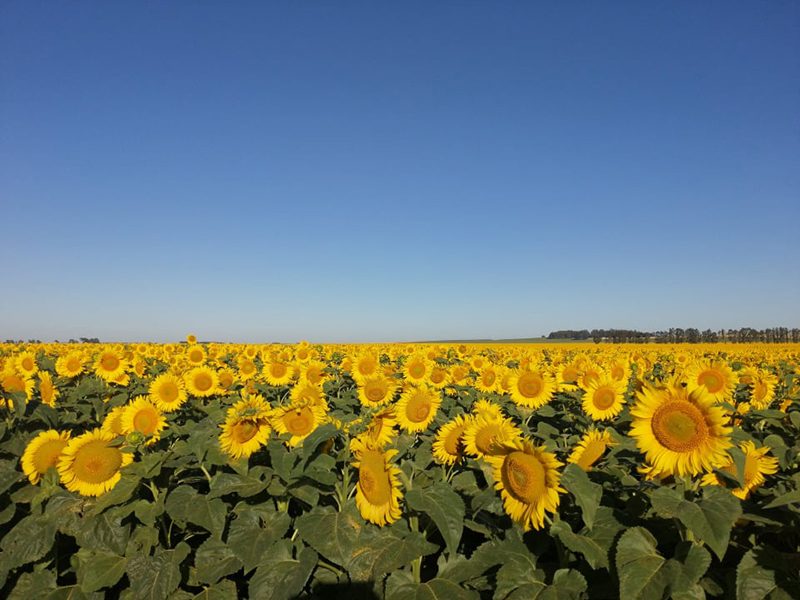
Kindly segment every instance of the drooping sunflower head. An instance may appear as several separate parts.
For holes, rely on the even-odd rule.
[[[607,374],[600,378],[592,380],[588,385],[582,400],[582,406],[585,412],[595,421],[611,419],[618,415],[622,410],[625,403],[626,382],[614,379]]]
[[[433,452],[434,458],[443,464],[447,465],[451,465],[464,460],[465,452],[465,446],[463,442],[463,436],[466,429],[472,422],[473,417],[470,415],[457,415],[456,417],[444,425],[437,431],[433,447]]]
[[[59,459],[57,465],[61,481],[69,491],[73,491],[85,496],[98,496],[112,489],[121,479],[120,469],[133,461],[133,454],[121,451],[119,447],[112,445],[116,436],[95,429],[70,440]]]
[[[743,500],[747,499],[753,491],[759,488],[766,482],[765,475],[777,473],[778,467],[778,459],[767,455],[771,449],[767,445],[757,449],[752,441],[743,441],[739,447],[745,455],[746,459],[743,479],[745,483],[743,487],[731,490],[733,494]],[[707,473],[701,480],[702,485],[725,485],[715,473]],[[735,476],[737,472],[732,458],[728,455],[728,459],[718,468]]]
[[[314,384],[305,379],[301,379],[293,386],[290,392],[290,396],[292,403],[299,406],[307,404],[319,406],[327,413],[328,405],[321,385]]]
[[[567,462],[576,464],[581,467],[584,471],[589,471],[595,463],[602,458],[607,448],[616,444],[611,437],[609,432],[605,430],[601,432],[590,428],[582,437],[575,448],[567,459]]]
[[[501,419],[505,416],[500,405],[485,399],[480,399],[473,404],[471,410],[475,416],[485,416],[491,419]]]
[[[121,418],[125,408],[124,406],[119,406],[114,408],[109,412],[106,415],[101,426],[101,430],[106,433],[115,437],[123,435],[123,431]]]
[[[229,395],[233,393],[233,387],[236,380],[236,373],[230,368],[226,366],[218,370],[218,393],[225,395]]]
[[[166,424],[166,420],[161,412],[156,405],[151,402],[147,396],[138,396],[128,405],[124,409],[121,416],[120,421],[122,433],[126,435],[137,431],[147,439],[145,445],[151,445],[160,439],[161,434]]]
[[[560,485],[560,474],[557,469],[562,465],[553,454],[546,451],[544,447],[536,447],[531,440],[516,439],[504,444],[501,452],[486,459],[494,468],[495,489],[500,490],[506,513],[527,531],[531,528],[541,529],[544,523],[545,511],[555,513],[560,502],[559,493],[567,492]]]
[[[427,429],[435,417],[441,402],[441,396],[438,390],[424,386],[418,387],[412,386],[403,392],[396,406],[396,411],[398,424],[409,433],[421,432]]]
[[[268,416],[269,412],[262,397],[252,397],[234,405],[229,411],[225,422],[222,426],[222,432],[219,437],[219,442],[222,450],[235,459],[248,457],[259,449],[267,440],[272,429]]]
[[[32,484],[37,485],[49,467],[56,467],[58,459],[67,445],[70,437],[70,431],[60,432],[53,430],[48,430],[41,433],[29,442],[21,459],[21,465],[24,473]]]
[[[633,420],[630,435],[636,439],[638,448],[645,453],[647,461],[663,474],[694,475],[704,471],[708,471],[724,462],[727,456],[726,450],[732,445],[730,440],[731,428],[727,426],[729,415],[703,390],[698,388],[691,392],[679,385],[672,385],[662,388],[646,385],[637,394],[637,401],[631,410]]]
[[[39,390],[41,401],[54,408],[56,399],[59,397],[60,393],[53,383],[52,378],[49,372],[43,370],[39,372]]]
[[[778,377],[767,371],[758,370],[749,383],[751,391],[751,402],[754,408],[761,410],[761,409],[767,409],[776,396],[776,387],[779,382]]]
[[[32,378],[27,378],[11,370],[7,369],[0,373],[0,384],[5,392],[11,393],[16,392],[25,392],[28,400],[32,399],[32,396],[35,384]]]
[[[351,443],[351,447],[355,460],[352,464],[358,471],[358,481],[356,489],[356,503],[363,518],[368,521],[382,527],[399,519],[402,513],[398,502],[402,496],[399,486],[398,476],[401,471],[391,463],[391,459],[397,454],[396,450],[385,451],[357,437]]]
[[[187,399],[186,387],[183,379],[174,373],[167,372],[158,376],[151,383],[148,390],[150,399],[161,411],[168,412],[172,412],[177,410],[184,404]]]
[[[374,413],[366,430],[361,436],[368,438],[368,442],[377,448],[382,448],[391,442],[395,434],[394,429],[397,423],[395,416],[395,409],[392,405]]]

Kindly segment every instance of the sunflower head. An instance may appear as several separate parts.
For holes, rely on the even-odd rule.
[[[424,386],[419,387],[413,386],[403,392],[396,406],[397,421],[400,426],[410,433],[422,432],[427,429],[435,417],[441,402],[441,396],[438,390]]]
[[[433,450],[434,458],[443,464],[448,465],[452,465],[463,461],[465,457],[465,448],[463,440],[464,432],[471,423],[473,418],[471,415],[457,415],[456,417],[444,425],[437,431],[433,445]]]
[[[56,467],[58,460],[69,441],[70,431],[60,433],[54,430],[48,430],[41,433],[29,442],[21,459],[21,464],[23,471],[28,478],[31,484],[37,485],[49,467]]]
[[[602,458],[607,448],[616,444],[612,439],[608,431],[599,431],[592,429],[585,433],[574,450],[567,459],[567,462],[576,464],[581,467],[584,471],[589,471],[595,463]]]
[[[399,486],[398,476],[401,470],[392,465],[391,459],[397,454],[396,450],[384,451],[365,440],[357,438],[351,441],[351,449],[355,459],[353,465],[358,471],[358,481],[356,489],[356,503],[363,518],[379,526],[390,524],[399,519],[401,515],[399,501],[402,496]]]
[[[138,432],[146,440],[144,445],[151,445],[158,441],[167,421],[160,410],[145,396],[138,396],[121,412],[120,423],[123,435]]]
[[[112,489],[121,479],[120,468],[133,462],[133,454],[121,451],[119,447],[113,445],[115,436],[96,429],[70,440],[58,460],[57,467],[62,482],[69,491],[77,492],[85,496],[98,496]]]

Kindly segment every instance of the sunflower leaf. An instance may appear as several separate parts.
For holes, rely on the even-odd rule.
[[[250,509],[242,512],[237,512],[237,518],[233,520],[230,526],[227,542],[231,550],[242,562],[246,574],[257,567],[262,555],[278,540],[284,536],[291,523],[291,518],[288,514],[281,512],[275,512],[265,515],[259,515]]]
[[[181,580],[180,566],[192,550],[186,542],[182,542],[173,550],[157,550],[154,556],[137,554],[127,560],[126,571],[130,581],[130,589],[133,597],[143,600],[163,600],[178,587]]]
[[[661,598],[665,591],[679,571],[678,565],[674,562],[669,562],[656,551],[656,540],[650,532],[642,527],[634,527],[625,532],[621,537],[617,545],[616,564],[620,587],[620,597],[627,598],[632,600],[637,599]]]
[[[230,547],[221,541],[211,537],[206,540],[196,551],[194,561],[198,582],[209,584],[214,584],[224,577],[233,573],[242,568],[243,564]]]
[[[585,536],[574,533],[566,522],[562,521],[556,521],[551,525],[550,530],[551,535],[558,538],[570,551],[582,554],[589,564],[594,569],[608,567],[608,553],[594,540]]]
[[[800,570],[796,557],[793,561],[788,560],[786,556],[770,548],[759,547],[749,551],[743,556],[737,568],[736,575],[736,600],[788,600],[795,597],[794,593],[800,583],[797,574]]]
[[[224,580],[205,589],[200,593],[194,596],[193,595],[193,600],[228,600],[237,597],[237,593],[236,584],[232,581],[228,580]]]
[[[4,567],[10,569],[18,567],[42,558],[52,547],[55,539],[56,527],[49,519],[43,516],[29,515],[17,523],[0,541],[0,548],[3,552],[4,558]]]
[[[416,583],[411,575],[402,571],[397,571],[388,578],[386,585],[386,600],[479,600],[480,596],[477,592],[463,588],[457,582],[437,577],[425,583]]]
[[[580,507],[584,522],[587,528],[591,530],[593,525],[596,513],[599,506],[602,495],[602,486],[591,482],[584,470],[575,464],[569,464],[563,469],[561,480],[561,484],[572,494],[575,499],[576,504]]]
[[[127,564],[126,557],[108,551],[84,548],[80,548],[77,553],[78,563],[77,575],[79,584],[84,591],[93,592],[108,587],[114,586],[125,573]]]
[[[264,600],[289,600],[301,592],[317,563],[318,557],[315,551],[305,546],[294,559],[292,552],[292,543],[286,538],[275,543],[262,557],[258,567],[249,581],[249,597]]]
[[[449,484],[440,482],[429,487],[420,489],[415,487],[406,494],[406,502],[411,509],[426,513],[433,520],[440,532],[450,553],[456,555],[463,532],[465,509],[464,503],[460,496],[455,492]]]

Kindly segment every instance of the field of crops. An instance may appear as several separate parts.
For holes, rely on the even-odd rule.
[[[800,350],[797,345],[467,345],[463,344],[285,345],[202,344],[191,336],[182,344],[0,344],[0,597],[12,599],[59,598],[333,598],[420,599],[735,598],[743,600],[797,598],[800,590]]]

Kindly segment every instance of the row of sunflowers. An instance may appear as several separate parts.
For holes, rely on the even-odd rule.
[[[166,597],[332,597],[362,593],[379,598],[658,597],[776,597],[792,593],[799,567],[800,348],[796,346],[728,345],[680,346],[402,344],[344,345],[244,345],[199,343],[192,335],[182,344],[56,344],[0,345],[0,405],[6,416],[1,437],[0,594],[26,593]]]

